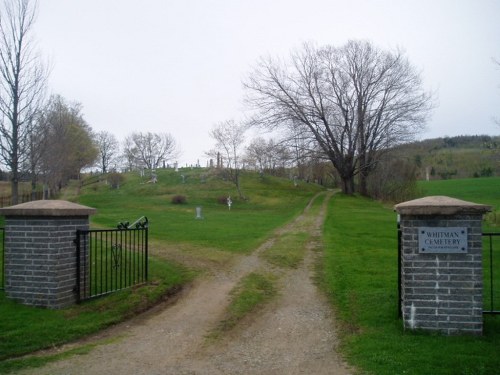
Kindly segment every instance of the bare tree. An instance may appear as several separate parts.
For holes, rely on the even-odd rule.
[[[268,150],[266,140],[261,137],[253,139],[250,143],[246,148],[246,154],[245,158],[248,164],[253,166],[256,169],[262,172],[266,170],[268,166],[267,161],[267,156]]]
[[[0,10],[0,136],[0,154],[3,162],[9,167],[11,174],[12,198],[12,204],[16,204],[18,200],[18,187],[20,167],[30,155],[27,151],[30,143],[30,123],[41,104],[48,75],[48,71],[45,67],[35,49],[35,45],[31,37],[36,17],[37,2],[28,0],[4,0]]]
[[[97,147],[99,151],[99,156],[100,166],[103,173],[107,173],[111,164],[115,161],[118,156],[119,152],[119,143],[114,135],[106,131],[102,131],[95,134],[95,140]]]
[[[215,147],[217,151],[222,153],[225,157],[226,170],[228,173],[231,180],[236,186],[240,198],[244,198],[241,188],[240,179],[242,151],[242,147],[245,140],[244,134],[246,129],[243,125],[235,123],[232,119],[215,124],[209,134],[210,136],[216,143]]]
[[[355,177],[359,175],[361,193],[366,194],[366,178],[383,152],[391,146],[411,139],[423,126],[432,106],[431,95],[423,90],[420,75],[400,51],[392,52],[383,51],[364,41],[351,41],[339,48],[329,46],[319,48],[306,44],[303,49],[292,54],[289,61],[262,59],[244,84],[248,92],[247,101],[256,112],[251,124],[272,128],[288,128],[292,133],[301,134],[303,143],[310,147],[312,141],[321,149],[325,157],[329,159],[340,175],[343,191],[348,194],[354,193]]]
[[[277,169],[283,170],[292,159],[290,150],[288,146],[281,142],[277,142],[272,139],[266,140],[261,137],[257,137],[250,142],[250,143],[246,148],[246,156],[245,160],[256,169],[262,172],[277,174]]]
[[[125,139],[124,146],[124,155],[130,166],[149,169],[151,171],[161,166],[161,163],[174,159],[179,156],[179,151],[177,147],[175,139],[169,134],[165,133],[153,133],[149,132],[145,133],[140,132],[138,133],[133,133]]]

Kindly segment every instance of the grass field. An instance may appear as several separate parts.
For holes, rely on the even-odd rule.
[[[322,284],[341,320],[342,350],[349,361],[365,373],[386,374],[498,374],[500,366],[500,316],[485,316],[484,337],[451,337],[419,332],[404,332],[398,313],[396,216],[392,208],[364,198],[336,195],[331,203],[324,233],[326,243],[322,269]],[[498,180],[492,179],[474,179],[475,193],[468,180],[461,181],[455,180],[450,185],[431,182],[425,186],[429,195],[447,195],[481,203],[496,204],[499,190],[494,187]],[[500,247],[496,247],[496,256],[500,260]],[[497,273],[496,282],[500,286],[500,279]],[[459,188],[464,183],[464,192]]]
[[[59,311],[44,310],[22,306],[9,301],[0,292],[0,373],[41,360],[1,360],[79,337],[137,313],[144,302],[155,303],[170,288],[183,284],[195,276],[192,272],[165,260],[164,246],[177,248],[181,251],[197,251],[206,258],[249,252],[268,237],[273,230],[295,217],[320,187],[303,183],[296,188],[290,180],[246,174],[242,178],[242,187],[247,199],[240,199],[231,183],[200,169],[188,169],[179,171],[158,171],[158,184],[150,184],[147,177],[131,173],[118,189],[113,189],[103,181],[85,187],[71,199],[98,209],[98,213],[91,218],[91,227],[115,227],[118,222],[132,221],[144,215],[149,217],[152,252],[156,255],[151,261],[151,272],[154,282],[143,288],[123,291],[111,296]],[[329,297],[340,321],[341,349],[347,359],[364,373],[386,374],[495,374],[500,367],[500,317],[485,317],[484,337],[447,337],[419,332],[405,332],[398,317],[397,304],[397,257],[396,216],[392,207],[360,197],[349,197],[339,194],[332,199],[324,229],[325,250],[322,264],[318,265],[319,282]],[[425,195],[444,195],[491,205],[498,211],[500,202],[498,178],[422,182],[421,187]],[[264,300],[274,293],[269,275],[253,274],[235,291],[233,316],[227,320],[230,327],[233,318],[237,320],[241,312],[254,308],[246,302]],[[293,267],[303,254],[287,254],[287,249],[308,239],[302,232],[285,238],[263,257],[281,267]],[[186,204],[171,204],[172,198],[177,195],[185,196]],[[230,211],[223,201],[229,194],[234,202]],[[196,207],[202,207],[203,219],[196,219]]]
[[[420,181],[419,185],[424,196],[437,195],[443,195],[468,201],[492,206],[492,213],[486,215],[486,225],[492,227],[500,227],[500,177],[491,177],[487,178],[475,178],[456,180],[448,179],[450,180]]]
[[[207,174],[201,169],[175,171],[158,171],[158,184],[151,184],[137,174],[129,174],[119,189],[112,189],[104,180],[81,189],[80,194],[66,192],[66,196],[82,204],[97,208],[98,213],[91,218],[91,228],[114,228],[119,222],[132,221],[144,215],[149,219],[150,252],[156,255],[150,259],[151,282],[142,287],[124,290],[107,297],[94,300],[66,309],[56,311],[23,306],[6,299],[4,293],[0,291],[0,374],[27,366],[37,366],[59,357],[20,359],[14,357],[36,350],[53,346],[81,337],[127,318],[158,302],[170,291],[188,282],[195,276],[194,272],[165,259],[169,256],[162,251],[164,247],[175,247],[182,251],[198,251],[198,255],[206,259],[225,258],[223,254],[247,253],[267,238],[274,230],[299,214],[312,196],[323,189],[319,186],[303,183],[296,187],[290,180],[252,174],[243,175],[242,187],[247,199],[237,197],[234,185],[218,176]],[[252,275],[240,289],[242,293],[235,298],[235,316],[239,316],[272,293],[272,286],[263,275]],[[171,204],[172,196],[181,195],[186,197],[186,204]],[[224,204],[220,204],[230,195],[233,201],[231,210]],[[202,207],[203,219],[196,219],[196,207]]]
[[[189,169],[176,172],[172,170],[158,170],[158,184],[147,183],[148,178],[142,178],[137,174],[131,174],[119,189],[110,189],[108,185],[102,183],[85,188],[78,202],[98,209],[98,214],[92,218],[92,223],[97,226],[114,227],[120,221],[132,221],[144,215],[148,217],[150,224],[150,238],[169,244],[187,244],[198,247],[208,247],[236,253],[245,253],[256,247],[260,243],[277,227],[299,213],[309,198],[320,189],[317,185],[302,183],[296,188],[292,181],[266,176],[262,178],[256,173],[242,174],[241,185],[246,199],[239,198],[234,184],[223,180],[218,176],[203,169]],[[186,204],[171,204],[172,198],[179,195],[186,197]],[[196,220],[196,207],[201,207],[203,219]],[[233,203],[230,211],[225,203],[227,196],[231,196]]]

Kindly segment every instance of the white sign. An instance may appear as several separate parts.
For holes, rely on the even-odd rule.
[[[467,253],[467,227],[418,227],[419,253]]]

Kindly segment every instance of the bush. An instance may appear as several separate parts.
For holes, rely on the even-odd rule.
[[[107,176],[107,180],[113,189],[119,189],[119,188],[122,183],[124,179],[124,178],[121,174],[117,173],[109,173]]]
[[[186,202],[186,197],[182,195],[176,195],[172,197],[171,202],[173,204],[185,204]]]
[[[220,204],[227,205],[227,202],[228,196],[224,195],[225,196],[221,196],[217,197],[217,202]]]
[[[368,181],[368,188],[370,197],[384,201],[397,202],[402,202],[408,200],[413,199],[419,195],[416,178],[416,170],[415,166],[403,160],[386,157],[380,161],[380,162],[370,175]]]

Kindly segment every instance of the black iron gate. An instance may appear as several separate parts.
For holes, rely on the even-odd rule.
[[[483,314],[500,314],[500,270],[498,267],[494,269],[495,262],[500,262],[500,260],[495,260],[500,254],[500,233],[486,232],[488,233],[482,233],[483,239],[483,268],[484,276],[483,293],[484,305]]]
[[[132,224],[127,223],[120,223],[116,229],[108,230],[77,230],[75,242],[77,250],[77,290],[78,301],[84,300],[103,295],[125,288],[144,283],[148,280],[148,221],[146,217],[142,217]]]

